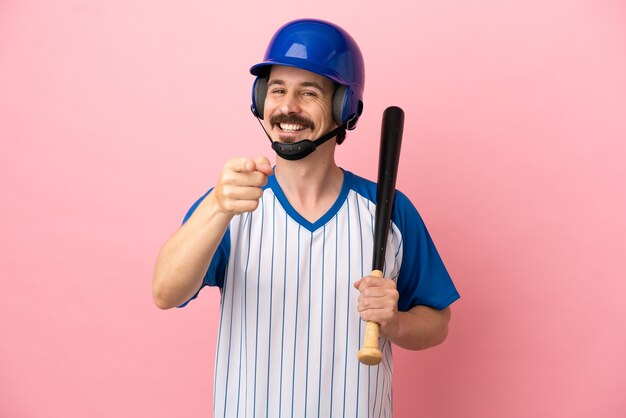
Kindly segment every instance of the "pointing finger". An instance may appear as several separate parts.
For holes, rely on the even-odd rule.
[[[268,158],[263,156],[261,157],[260,157],[255,160],[256,170],[261,172],[266,175],[270,176],[273,172],[273,170],[271,164]]]
[[[225,165],[225,168],[231,170],[235,172],[251,172],[255,170],[255,165],[254,161],[248,158],[237,158],[229,160]]]

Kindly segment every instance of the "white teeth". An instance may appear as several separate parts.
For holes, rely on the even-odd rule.
[[[291,124],[287,124],[281,123],[280,126],[281,130],[289,132],[295,132],[304,129],[304,127],[303,125]]]

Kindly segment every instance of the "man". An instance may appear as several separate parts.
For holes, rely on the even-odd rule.
[[[234,158],[226,163],[215,186],[190,209],[181,228],[166,242],[157,260],[153,284],[154,301],[161,309],[184,305],[206,285],[221,288],[220,325],[216,356],[214,412],[217,417],[391,416],[391,343],[414,350],[435,346],[446,338],[451,305],[459,296],[415,208],[401,192],[396,193],[383,279],[370,276],[376,189],[375,184],[338,167],[334,159],[335,148],[356,125],[363,108],[364,63],[358,46],[343,29],[324,21],[307,19],[288,23],[277,32],[270,43],[263,62],[252,67],[250,72],[257,77],[253,88],[253,113],[258,117],[277,154],[274,169],[267,158]],[[364,334],[365,320],[380,323],[382,363],[372,367],[359,364],[357,354]]]

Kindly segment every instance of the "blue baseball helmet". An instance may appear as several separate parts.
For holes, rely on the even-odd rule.
[[[315,19],[299,19],[288,23],[281,27],[271,39],[262,62],[251,67],[250,72],[257,77],[254,83],[252,93],[252,110],[257,117],[263,119],[263,108],[267,90],[267,75],[271,66],[276,65],[289,66],[309,71],[326,77],[334,81],[337,86],[333,99],[333,117],[338,125],[346,124],[347,129],[354,129],[363,109],[364,67],[362,54],[354,39],[343,29],[332,23]]]

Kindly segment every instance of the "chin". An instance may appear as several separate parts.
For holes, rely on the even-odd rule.
[[[302,139],[287,138],[289,139],[287,139],[280,141],[286,144],[293,144],[298,142]]]
[[[300,141],[306,138],[299,138],[291,136],[280,136],[279,134],[278,141],[287,144],[291,144]]]

